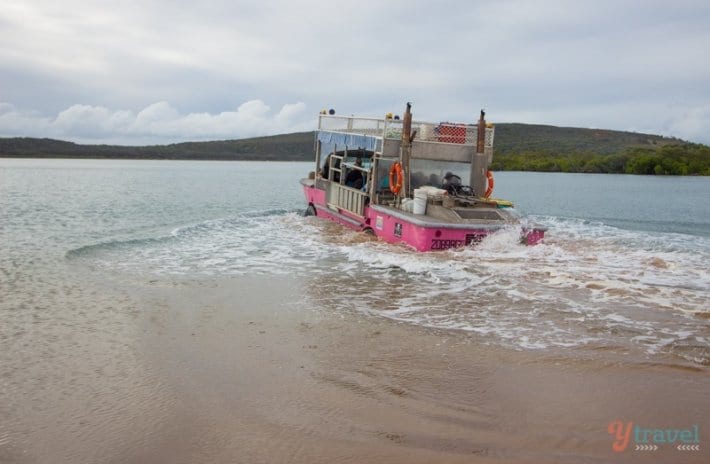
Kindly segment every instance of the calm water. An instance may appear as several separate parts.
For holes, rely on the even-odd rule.
[[[176,292],[187,285],[207,286],[218,279],[242,276],[252,282],[253,296],[259,302],[260,282],[286,282],[305,290],[292,304],[331,314],[346,314],[466,334],[474,344],[532,353],[563,353],[567,357],[612,357],[698,368],[710,365],[710,179],[530,173],[496,173],[496,196],[514,200],[521,212],[549,228],[544,244],[534,247],[519,246],[515,229],[488,238],[476,248],[418,255],[404,247],[384,244],[318,219],[301,217],[304,206],[298,179],[311,169],[310,163],[28,160],[0,160],[0,424],[0,461],[20,461],[21,448],[3,456],[3,442],[27,443],[30,437],[56,437],[53,443],[31,440],[38,456],[66,446],[66,462],[72,462],[70,437],[111,431],[107,426],[144,433],[135,420],[152,408],[159,412],[172,409],[170,393],[156,397],[155,390],[164,381],[145,360],[145,347],[135,342],[163,329],[162,321],[183,317],[173,313],[151,314],[149,329],[141,321],[146,304],[139,289],[152,285]],[[107,399],[130,394],[119,413],[109,411]],[[117,456],[112,450],[92,447],[93,453]]]

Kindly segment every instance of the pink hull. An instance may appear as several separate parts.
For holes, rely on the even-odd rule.
[[[327,218],[352,229],[360,231],[370,230],[377,236],[390,243],[405,243],[420,251],[433,251],[464,246],[479,242],[485,237],[503,228],[505,226],[473,226],[458,224],[429,223],[393,209],[375,205],[364,208],[364,218],[359,217],[347,211],[340,209],[336,211],[328,207],[325,200],[325,191],[309,186],[304,186],[304,193],[309,204],[315,208],[317,216]],[[535,245],[544,238],[544,229],[523,230],[521,240],[528,245]]]

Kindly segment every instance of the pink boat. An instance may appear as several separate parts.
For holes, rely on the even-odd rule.
[[[301,181],[308,204],[306,214],[326,218],[353,229],[373,234],[390,243],[405,243],[420,251],[440,250],[471,245],[502,229],[518,228],[522,242],[532,246],[542,240],[546,229],[538,226],[523,226],[511,202],[490,197],[493,190],[493,175],[488,169],[493,153],[494,126],[485,122],[483,110],[477,125],[412,121],[411,106],[408,102],[403,119],[389,114],[383,119],[336,116],[332,111],[320,114],[315,149],[316,170]]]

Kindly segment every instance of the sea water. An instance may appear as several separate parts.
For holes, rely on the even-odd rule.
[[[621,350],[643,357],[672,356],[689,363],[710,365],[710,178],[649,176],[496,172],[496,196],[512,200],[528,220],[548,227],[544,243],[530,248],[518,243],[519,230],[511,229],[487,238],[476,247],[422,254],[403,246],[383,243],[316,218],[303,218],[304,202],[298,180],[309,172],[310,163],[0,159],[0,328],[3,357],[21,356],[22,346],[43,334],[34,320],[79,325],[85,316],[70,313],[75,299],[89,306],[96,295],[82,293],[84,280],[131,285],[167,277],[188,280],[243,275],[315,280],[323,295],[333,295],[320,305],[328,312],[348,311],[445,330],[468,332],[479,343],[500,345],[521,351],[564,348]],[[130,312],[114,299],[108,304],[99,298],[92,306]]]

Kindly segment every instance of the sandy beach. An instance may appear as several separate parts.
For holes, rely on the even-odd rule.
[[[8,438],[0,456],[3,462],[131,462],[213,463],[416,462],[706,462],[706,452],[681,452],[669,446],[649,454],[631,450],[614,454],[606,426],[615,419],[658,427],[684,427],[693,424],[706,431],[709,377],[706,368],[628,361],[616,352],[592,360],[577,352],[524,352],[482,345],[470,334],[432,330],[354,313],[334,313],[317,303],[322,297],[297,279],[241,277],[200,282],[150,281],[131,299],[137,310],[133,344],[142,352],[125,352],[111,365],[100,367],[78,382],[69,375],[52,384],[48,396],[39,396],[25,409],[40,411],[62,397],[62,411],[54,417],[34,413],[15,419],[27,433]],[[131,370],[121,367],[121,357],[133,357]],[[67,352],[57,356],[70,358],[79,354]],[[94,356],[111,355],[97,351]]]

